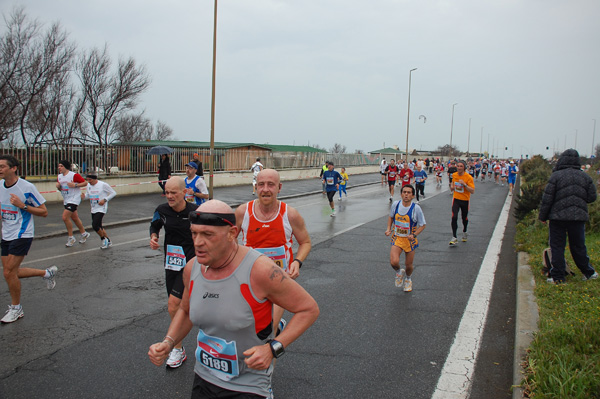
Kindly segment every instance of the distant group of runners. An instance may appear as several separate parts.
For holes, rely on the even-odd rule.
[[[452,195],[451,218],[452,236],[448,244],[452,247],[458,245],[458,219],[460,214],[462,222],[462,242],[468,242],[468,216],[470,197],[475,191],[475,181],[481,176],[481,182],[493,175],[497,185],[507,182],[511,196],[519,169],[513,160],[507,161],[482,159],[470,160],[450,160],[445,164],[437,160],[430,161],[426,164],[420,160],[408,161],[400,160],[400,166],[393,157],[388,164],[384,158],[379,166],[383,184],[387,183],[392,204],[385,234],[391,237],[390,263],[395,273],[395,285],[402,288],[407,292],[412,291],[412,277],[415,251],[419,246],[417,237],[426,227],[425,217],[419,204],[420,197],[425,197],[424,189],[427,178],[426,168],[435,174],[436,187],[441,187],[445,172],[448,177],[449,190]],[[398,181],[401,182],[401,200],[393,202],[394,189]],[[400,258],[403,251],[405,255],[405,268],[400,267]],[[415,195],[417,200],[413,202]]]

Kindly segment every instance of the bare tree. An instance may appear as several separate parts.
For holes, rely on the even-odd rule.
[[[95,48],[81,57],[79,68],[81,81],[86,100],[86,119],[91,129],[90,140],[100,145],[106,146],[117,139],[119,133],[112,128],[114,123],[121,115],[136,108],[140,95],[149,87],[150,81],[144,66],[137,67],[134,58],[118,61],[117,70],[111,75],[111,62],[106,45],[102,51]]]
[[[333,144],[335,145],[328,151],[334,154],[342,154],[346,153],[346,146],[342,145],[338,143]]]
[[[60,86],[69,81],[67,77],[75,49],[73,45],[68,42],[67,34],[58,23],[54,23],[41,40],[32,40],[26,51],[27,62],[22,79],[22,89],[15,91],[18,101],[19,129],[22,141],[26,146],[31,141],[38,143],[43,140],[38,137],[45,134],[55,118],[55,110],[60,99],[55,94],[60,92]],[[34,124],[29,124],[32,119],[37,119]],[[32,130],[32,126],[37,128],[37,133]],[[53,94],[51,89],[55,89]]]
[[[458,147],[449,145],[450,144],[446,144],[446,145],[437,147],[437,151],[443,156],[458,156],[460,153]]]
[[[170,127],[165,123],[159,120],[158,120],[156,124],[156,126],[154,138],[156,140],[160,140],[160,141],[173,139],[173,131],[171,127]]]
[[[24,79],[28,58],[28,52],[32,42],[39,32],[39,22],[28,20],[23,7],[17,7],[12,12],[9,18],[4,17],[7,30],[0,42],[0,141],[5,140],[19,129],[19,99],[24,96]]]
[[[134,142],[148,140],[152,139],[154,127],[152,125],[150,119],[143,117],[144,113],[142,112],[138,114],[128,114],[116,119],[113,129],[117,136],[116,140],[120,142]]]
[[[113,128],[117,135],[117,141],[122,142],[132,142],[152,140],[168,140],[172,138],[173,134],[173,130],[161,120],[157,121],[156,126],[153,126],[149,118],[145,118],[142,113],[136,114],[128,114],[116,120]]]
[[[355,154],[364,154],[364,151],[360,149],[356,149],[355,152]]]

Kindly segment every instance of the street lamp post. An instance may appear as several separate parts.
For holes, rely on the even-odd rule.
[[[482,148],[483,132],[483,127],[481,127],[480,143],[480,147],[479,156],[480,158],[482,155]]]
[[[595,150],[594,146],[595,142],[595,137],[596,123],[596,119],[593,119],[594,123],[593,133],[592,148],[591,155],[595,155]]]
[[[410,104],[411,84],[411,79],[412,71],[414,71],[418,69],[416,68],[409,70],[409,80],[408,101],[407,122],[406,144],[406,161],[408,164],[409,136],[409,131],[410,111]]]
[[[473,118],[469,118],[469,122],[468,137],[467,153],[467,157],[470,157],[470,139],[471,123],[471,119]]]
[[[450,158],[452,158],[453,152],[452,144],[453,128],[454,110],[455,106],[459,104],[458,103],[454,103],[452,107],[452,114],[451,123],[450,142]]]
[[[215,109],[216,65],[216,51],[217,29],[217,12],[218,0],[214,0],[214,19],[213,42],[213,57],[212,80],[212,88],[211,111],[210,145],[209,162],[209,198],[213,199],[213,186],[214,164],[214,137],[215,115]]]

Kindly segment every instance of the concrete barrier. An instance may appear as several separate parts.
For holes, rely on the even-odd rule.
[[[146,175],[104,176],[98,176],[101,180],[113,186],[118,195],[128,195],[152,193],[159,193],[161,190],[157,183],[158,179],[156,174],[148,174]],[[213,179],[213,187],[220,187],[242,185],[250,185],[252,183],[253,173],[249,171],[236,171],[232,172],[215,172]],[[300,180],[305,179],[318,178],[320,174],[320,168],[311,168],[309,169],[289,169],[279,170],[282,181]],[[31,180],[44,197],[49,202],[62,202],[62,196],[56,189],[56,180]],[[378,165],[369,165],[367,166],[361,166],[347,167],[346,170],[349,175],[355,174],[376,173],[380,171]],[[205,179],[208,186],[209,178],[208,171],[205,169]],[[184,177],[184,174],[176,174]]]

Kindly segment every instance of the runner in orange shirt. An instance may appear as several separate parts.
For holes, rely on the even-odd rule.
[[[287,273],[293,280],[299,276],[299,270],[311,250],[311,240],[302,217],[296,209],[277,199],[282,186],[278,172],[273,169],[263,169],[256,177],[258,198],[238,207],[235,213],[237,226],[242,234],[242,243],[261,252],[269,257]],[[280,307],[274,306],[273,314],[274,326],[279,326],[282,330],[286,323],[281,318],[284,310]],[[294,236],[299,244],[295,258],[292,248]],[[279,325],[281,319],[283,323]]]
[[[451,223],[453,235],[449,245],[453,246],[457,245],[458,212],[461,212],[463,227],[463,232],[462,241],[466,242],[468,237],[467,232],[469,203],[471,194],[474,194],[475,188],[473,178],[470,174],[465,173],[466,166],[466,162],[462,160],[458,161],[456,166],[457,170],[452,176],[452,180],[450,189],[453,193],[452,212],[452,218]]]

